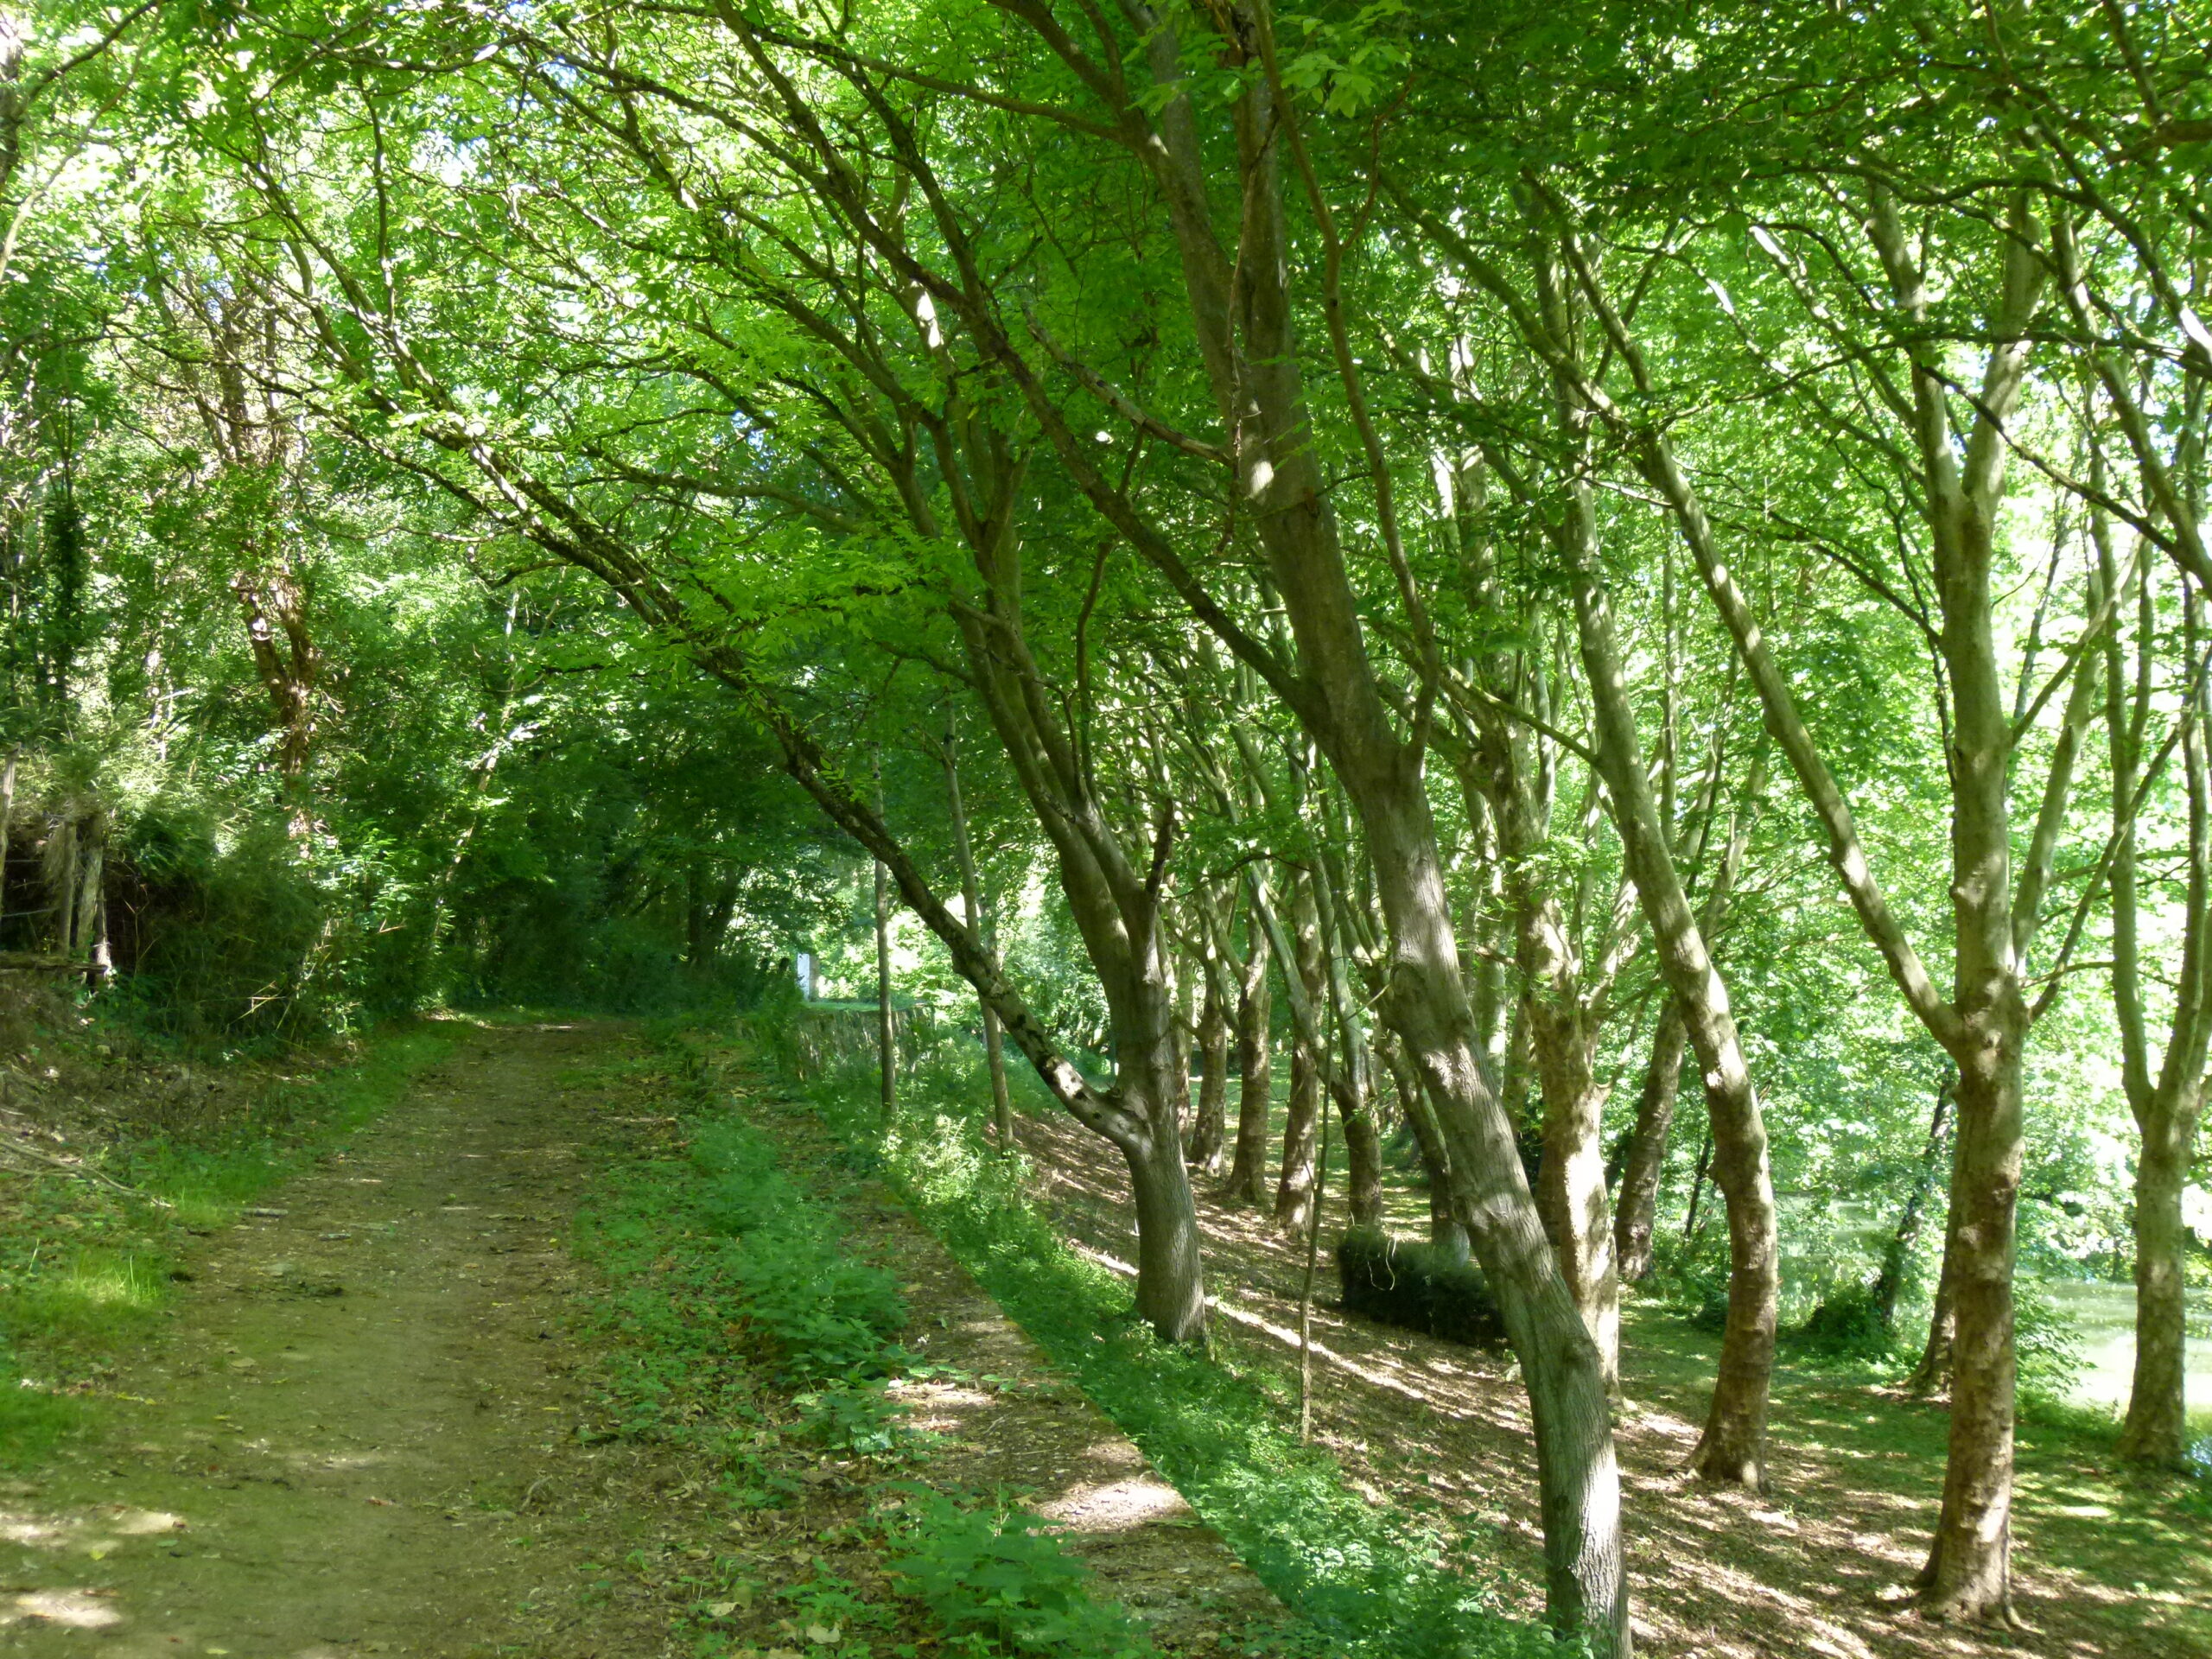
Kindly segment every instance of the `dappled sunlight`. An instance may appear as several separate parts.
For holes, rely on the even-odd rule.
[[[1705,1486],[1681,1473],[1702,1422],[1717,1343],[1631,1294],[1626,1308],[1618,1455],[1630,1503],[1629,1546],[1644,1651],[1673,1656],[1811,1654],[1827,1659],[1983,1659],[2008,1649],[2004,1639],[1927,1622],[1910,1613],[1910,1582],[1924,1559],[1942,1472],[1943,1413],[1923,1403],[1785,1367],[1777,1373],[1767,1496]],[[1510,1356],[1373,1325],[1336,1310],[1337,1274],[1324,1249],[1313,1312],[1316,1434],[1370,1501],[1434,1510],[1462,1529],[1462,1548],[1505,1573],[1505,1593],[1530,1615],[1541,1609],[1540,1529],[1524,1392]],[[2059,1650],[2082,1659],[2157,1651],[2083,1629],[2076,1607],[2185,1605],[2212,1588],[2128,1590],[2125,1569],[2087,1566],[2112,1547],[2117,1498],[2101,1472],[2049,1466],[2024,1449],[2015,1597],[2029,1624],[2066,1631]],[[1294,1382],[1305,1249],[1259,1211],[1225,1205],[1203,1183],[1198,1191],[1215,1338],[1236,1359]],[[1120,1163],[1072,1122],[1031,1117],[1020,1128],[1051,1211],[1081,1255],[1125,1279],[1134,1277],[1134,1214]],[[1426,1198],[1395,1179],[1389,1193],[1393,1225],[1416,1236],[1427,1229]],[[1324,1246],[1343,1230],[1341,1192],[1331,1192],[1322,1219]],[[2156,1516],[2137,1513],[2129,1524],[2155,1529]]]
[[[0,1611],[0,1624],[35,1621],[69,1630],[104,1630],[124,1622],[124,1615],[96,1591],[48,1590],[16,1595],[9,1607]]]

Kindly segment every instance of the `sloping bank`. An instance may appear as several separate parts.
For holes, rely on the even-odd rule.
[[[1109,1271],[1077,1255],[1025,1198],[1020,1169],[996,1156],[985,1138],[988,1090],[979,1050],[957,1041],[943,1045],[901,1076],[897,1116],[883,1125],[874,1068],[845,1066],[805,1080],[795,1075],[793,1033],[772,1017],[755,1016],[746,1045],[809,1103],[856,1158],[868,1160],[1028,1335],[1063,1367],[1297,1616],[1313,1652],[1378,1659],[1471,1659],[1563,1652],[1547,1630],[1503,1613],[1493,1575],[1465,1565],[1457,1537],[1421,1517],[1373,1506],[1356,1492],[1327,1451],[1297,1442],[1294,1405],[1270,1376],[1238,1366],[1233,1356],[1162,1345],[1131,1313],[1127,1286]],[[1028,1109],[1050,1109],[1033,1078]]]

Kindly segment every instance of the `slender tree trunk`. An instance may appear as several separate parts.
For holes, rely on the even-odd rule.
[[[1658,1193],[1665,1167],[1669,1140],[1687,1043],[1687,1031],[1671,996],[1664,1000],[1654,1034],[1616,1205],[1615,1233],[1618,1273],[1624,1284],[1639,1281],[1649,1269]]]
[[[1294,1235],[1304,1229],[1316,1191],[1315,1141],[1324,1101],[1324,1076],[1320,1059],[1309,1042],[1295,1036],[1293,1040],[1287,1116],[1273,1211],[1276,1224]]]
[[[56,952],[66,958],[73,956],[76,941],[75,928],[79,874],[79,834],[76,818],[65,809],[65,815],[53,838],[59,842],[58,855],[50,849],[48,857],[57,861],[51,865],[54,928]]]
[[[92,834],[81,861],[82,874],[79,891],[73,898],[76,916],[73,934],[75,949],[86,950],[89,970],[93,955],[105,942],[101,924],[105,849],[105,835]]]
[[[1679,1005],[1669,996],[1662,1009],[1623,1173],[1616,1218],[1616,1240],[1623,1282],[1635,1282],[1649,1272],[1659,1187],[1662,1184],[1688,1034]],[[1768,744],[1764,735],[1755,752],[1728,830],[1726,844],[1699,909],[1699,927],[1707,940],[1717,940],[1748,850],[1749,838],[1765,782]],[[1717,742],[1702,797],[1701,817],[1694,857],[1702,861],[1720,779],[1721,746]]]
[[[1209,976],[1201,1007],[1197,1045],[1202,1067],[1197,1114],[1186,1155],[1191,1165],[1210,1174],[1217,1173],[1226,1134],[1225,1109],[1230,1043],[1230,1022],[1212,976]]]
[[[1945,1249],[1932,1301],[1928,1333],[1921,1356],[1907,1382],[1909,1391],[1926,1397],[1948,1393],[1952,1382],[1956,1319],[1957,1257],[1951,1230],[1947,1222]]]
[[[1763,1116],[1744,1057],[1726,990],[1684,894],[1663,826],[1660,823],[1637,734],[1609,603],[1597,577],[1595,505],[1586,478],[1572,482],[1561,550],[1568,563],[1587,682],[1591,688],[1599,763],[1611,798],[1626,868],[1657,946],[1660,968],[1701,1071],[1713,1137],[1715,1179],[1726,1201],[1731,1249],[1727,1323],[1706,1426],[1688,1465],[1700,1478],[1763,1489],[1768,1406],[1778,1312],[1778,1228]],[[1561,388],[1562,404],[1572,410],[1571,393]]]
[[[0,766],[0,924],[4,924],[6,912],[7,871],[8,855],[11,843],[13,813],[19,762],[19,750],[10,747],[3,766]]]
[[[947,781],[949,814],[965,912],[984,950],[996,957],[995,921],[983,893],[971,842],[958,772],[953,734],[949,728],[943,752]],[[1012,1105],[1000,1021],[988,1002],[979,1000],[988,1072],[992,1097],[992,1121],[995,1142],[1001,1154],[1011,1154],[1015,1145]]]
[[[891,906],[888,872],[880,860],[874,865],[874,910],[878,998],[877,1023],[881,1115],[887,1122],[894,1116],[897,1102],[896,1019],[893,999],[890,938]]]
[[[1709,1123],[1694,1168],[1683,1230],[1683,1239],[1686,1246],[1693,1244],[1700,1233],[1700,1216],[1702,1195],[1710,1172],[1713,1145]]]
[[[1277,1224],[1295,1235],[1305,1231],[1316,1198],[1318,1179],[1314,1159],[1316,1136],[1324,1104],[1328,1057],[1319,1050],[1328,1038],[1316,1020],[1310,1029],[1302,1027],[1294,1032],[1288,1108],[1274,1213]],[[1292,906],[1292,943],[1297,956],[1292,969],[1299,975],[1308,1008],[1319,1008],[1326,993],[1319,920],[1310,878],[1301,874],[1294,879]]]
[[[1923,1230],[1928,1202],[1940,1178],[1942,1154],[1948,1128],[1949,1108],[1954,1080],[1948,1069],[1939,1088],[1915,1180],[1889,1243],[1869,1297],[1879,1324],[1885,1332],[1894,1327],[1897,1306],[1915,1246]]]
[[[1238,1111],[1232,1164],[1224,1191],[1230,1199],[1255,1206],[1262,1203],[1272,1100],[1273,1058],[1271,1032],[1273,995],[1268,979],[1270,946],[1255,915],[1248,920],[1246,956],[1240,977],[1236,1032],[1236,1061],[1240,1077]]]

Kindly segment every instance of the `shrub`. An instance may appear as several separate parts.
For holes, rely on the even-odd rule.
[[[1017,1654],[1048,1654],[1076,1659],[1136,1659],[1156,1651],[1140,1627],[1119,1605],[1093,1600],[1088,1588],[1089,1567],[1066,1554],[1039,1517],[1019,1508],[993,1504],[969,1508],[928,1487],[906,1484],[905,1512],[891,1530],[895,1547],[889,1567],[955,1640],[952,1651],[990,1652],[976,1638],[984,1638]]]
[[[1422,1243],[1395,1239],[1379,1232],[1356,1230],[1346,1234],[1336,1251],[1345,1309],[1365,1317],[1469,1344],[1491,1344],[1504,1340],[1503,1315],[1478,1268]]]
[[[1893,1334],[1882,1320],[1869,1287],[1850,1286],[1835,1290],[1820,1304],[1802,1325],[1785,1338],[1793,1350],[1819,1357],[1883,1359],[1891,1357],[1895,1345]]]

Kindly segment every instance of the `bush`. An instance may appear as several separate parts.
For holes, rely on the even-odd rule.
[[[908,1484],[905,1513],[892,1531],[897,1548],[888,1567],[954,1639],[951,1652],[990,1652],[979,1637],[1014,1653],[1064,1655],[1071,1659],[1136,1659],[1157,1651],[1134,1620],[1116,1605],[1093,1600],[1088,1588],[1089,1567],[1066,1554],[1040,1517],[1018,1508],[988,1505],[967,1509],[938,1491]]]
[[[709,1179],[699,1201],[702,1219],[712,1230],[734,1236],[721,1264],[725,1281],[739,1293],[741,1315],[775,1350],[782,1380],[793,1385],[880,1375],[897,1358],[887,1345],[907,1317],[894,1274],[846,1255],[832,1214],[797,1189],[778,1166],[773,1143],[746,1124],[727,1121],[702,1131],[692,1149],[693,1164]]]
[[[1476,1346],[1502,1342],[1506,1335],[1501,1312],[1479,1269],[1425,1243],[1395,1239],[1377,1232],[1356,1230],[1347,1234],[1336,1249],[1344,1309],[1368,1318]]]
[[[1800,1327],[1787,1334],[1787,1344],[1796,1351],[1825,1358],[1882,1360],[1892,1356],[1895,1346],[1894,1334],[1881,1319],[1869,1287],[1850,1286],[1834,1291],[1818,1306]]]

